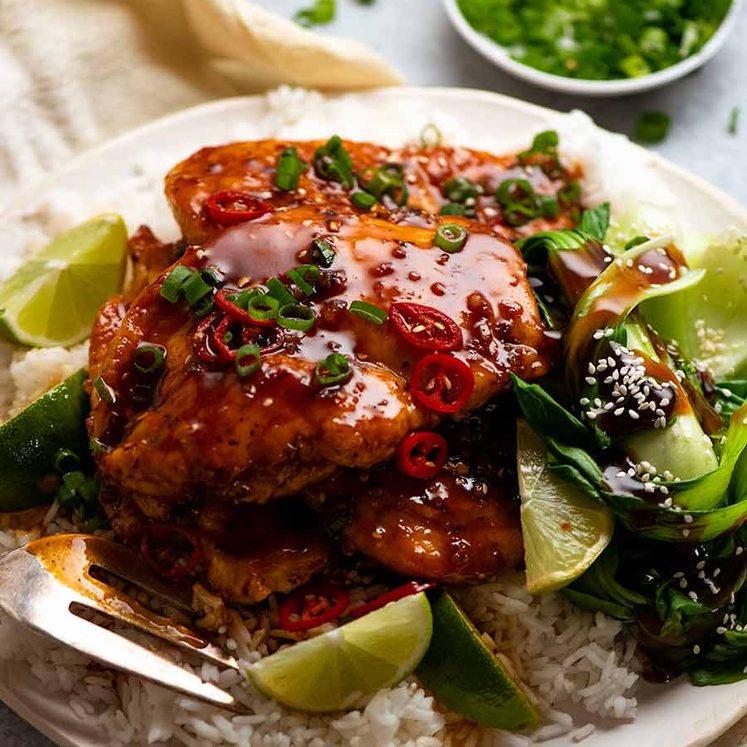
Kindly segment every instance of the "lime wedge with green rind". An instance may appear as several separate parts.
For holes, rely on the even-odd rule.
[[[519,421],[517,425],[517,462],[521,503],[521,521],[525,550],[526,579],[527,589],[533,595],[561,589],[584,573],[609,543],[614,529],[614,517],[609,509],[585,495],[580,488],[555,474],[548,467],[546,450],[541,439],[525,421]]]
[[[58,479],[54,463],[59,449],[68,449],[83,457],[88,451],[88,441],[85,422],[90,402],[83,386],[88,374],[82,369],[50,390],[8,421],[0,425],[0,511],[5,512],[23,510],[52,500],[57,491]]]
[[[15,273],[0,285],[0,333],[12,341],[35,347],[70,346],[88,337],[97,311],[101,304],[121,287],[126,265],[127,231],[123,219],[115,214],[102,214],[59,235],[39,253],[26,260]]]
[[[493,653],[482,640],[479,632],[450,595],[444,591],[433,605],[433,635],[430,648],[416,671],[416,675],[427,689],[446,707],[478,725],[509,731],[521,731],[535,728],[539,722],[539,714],[505,657]]]
[[[262,693],[287,706],[301,711],[316,712],[340,711],[359,706],[364,699],[380,690],[395,685],[412,673],[425,654],[431,641],[432,619],[430,605],[423,591],[392,603],[338,628],[290,646],[260,660],[247,668],[247,675],[252,684]]]

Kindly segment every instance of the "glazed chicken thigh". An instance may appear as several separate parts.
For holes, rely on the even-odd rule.
[[[554,345],[541,319],[522,258],[509,239],[530,231],[573,225],[570,207],[520,226],[508,225],[493,194],[502,180],[521,173],[538,193],[557,194],[570,175],[520,165],[516,158],[448,148],[389,150],[376,145],[346,143],[358,173],[397,161],[407,187],[405,206],[385,197],[369,209],[358,209],[343,186],[306,168],[295,190],[274,187],[277,158],[290,144],[266,141],[204,149],[177,166],[167,177],[166,192],[185,238],[177,245],[161,245],[143,228],[131,243],[136,260],[133,287],[104,306],[93,331],[89,371],[94,382],[89,431],[95,444],[106,509],[117,532],[135,542],[149,525],[166,522],[194,528],[206,556],[203,567],[210,584],[230,601],[252,602],[303,583],[326,565],[330,550],[316,522],[296,496],[309,489],[321,489],[343,471],[370,470],[392,459],[408,434],[434,428],[479,409],[508,387],[511,372],[531,381],[551,368]],[[360,551],[403,574],[448,580],[482,578],[522,559],[517,515],[502,485],[468,484],[446,472],[430,482],[407,481],[371,492],[360,491],[344,549]],[[482,185],[466,215],[437,215],[446,202],[442,184],[459,173]],[[221,221],[209,207],[216,194],[235,197],[239,189],[262,209],[237,221]],[[167,291],[176,273],[208,284],[207,306]],[[466,232],[457,252],[441,249],[437,235],[446,224]],[[443,334],[445,329],[453,336],[443,349],[419,343],[418,335]],[[136,365],[142,355],[156,350],[161,362],[155,374]],[[312,161],[319,143],[295,143],[299,158]],[[329,360],[342,367],[342,375],[329,378]],[[252,531],[263,533],[260,544],[252,540]],[[418,566],[417,553],[428,559]]]

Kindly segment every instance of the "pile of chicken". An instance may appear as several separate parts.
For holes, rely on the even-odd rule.
[[[540,315],[524,262],[511,241],[536,231],[573,226],[579,203],[571,188],[577,176],[541,155],[499,157],[466,149],[435,146],[391,150],[377,145],[342,141],[357,182],[351,186],[318,166],[318,152],[326,143],[267,140],[204,148],[175,167],[166,177],[166,194],[184,237],[177,244],[162,244],[144,226],[131,238],[132,280],[124,295],[110,299],[100,311],[91,340],[92,411],[88,423],[102,485],[102,502],[116,533],[127,542],[155,552],[176,578],[179,569],[202,577],[220,596],[237,603],[257,603],[273,592],[289,592],[342,560],[386,569],[408,579],[467,581],[487,578],[521,563],[523,555],[513,479],[508,469],[512,423],[493,402],[510,385],[509,372],[531,380],[548,372],[555,348]],[[221,317],[209,306],[196,311],[185,301],[164,298],[163,287],[176,266],[211,272],[217,288],[237,293],[286,276],[292,268],[315,263],[314,240],[333,250],[320,265],[314,293],[302,300],[316,312],[314,326],[307,330],[259,327],[250,336],[261,348],[261,367],[249,377],[240,376],[236,366],[215,365],[205,353],[203,336],[215,333]],[[403,301],[435,309],[457,324],[462,338],[447,354],[470,368],[475,386],[457,413],[428,408],[412,394],[411,379],[416,364],[430,352],[399,334],[387,313]],[[436,474],[423,479],[400,471],[395,458],[407,435],[424,431],[446,436],[449,457]],[[507,179],[527,180],[538,196],[567,195],[553,216],[508,221],[495,193]],[[393,163],[405,189],[364,206],[352,199],[363,177]],[[156,381],[144,382],[132,364],[143,345],[160,346],[165,356]],[[344,356],[350,369],[344,381],[322,387],[315,375],[319,363],[333,352]],[[468,237],[459,251],[445,252],[433,243],[437,229],[447,223],[466,228]],[[291,188],[276,186],[279,158],[290,149],[304,166]],[[458,177],[479,191],[455,212],[445,193]],[[385,320],[350,312],[356,300],[380,309]],[[224,214],[214,208],[226,202],[262,209]]]

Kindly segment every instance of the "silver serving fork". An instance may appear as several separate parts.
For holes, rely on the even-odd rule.
[[[129,582],[171,607],[184,612],[191,612],[190,600],[187,594],[159,580],[131,549],[105,538],[80,534],[65,534],[41,538],[0,557],[0,609],[17,621],[102,663],[135,675],[202,701],[238,712],[247,712],[246,708],[227,692],[191,673],[161,654],[76,614],[82,608],[103,614],[119,622],[145,632],[218,667],[241,671],[236,660],[195,632],[154,613],[128,595],[97,577],[96,568]]]

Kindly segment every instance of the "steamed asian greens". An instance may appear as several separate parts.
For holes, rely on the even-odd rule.
[[[604,243],[609,221],[607,205],[584,213],[577,229],[538,233],[518,243],[531,270],[559,292],[555,305],[565,307],[564,372],[537,383],[515,382],[514,391],[523,419],[545,444],[547,469],[565,482],[568,495],[577,490],[615,515],[615,533],[603,553],[579,571],[564,593],[580,607],[603,612],[628,624],[646,652],[652,672],[667,678],[685,670],[696,685],[729,682],[747,676],[747,597],[743,523],[747,517],[747,370],[744,320],[747,315],[747,287],[743,284],[747,239],[736,235],[705,245],[685,258],[669,237],[634,237],[617,252]]]

